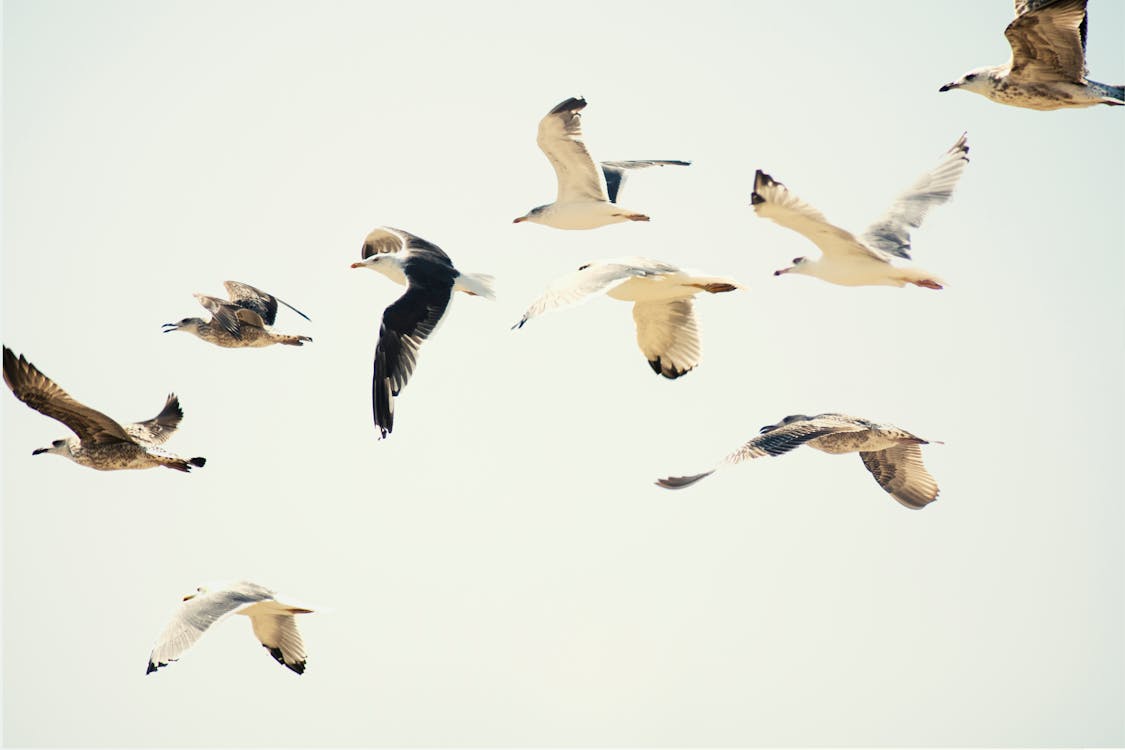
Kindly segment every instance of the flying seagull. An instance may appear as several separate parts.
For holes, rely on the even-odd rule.
[[[278,663],[299,674],[305,672],[306,652],[293,615],[310,613],[314,610],[281,602],[274,591],[254,583],[242,581],[198,587],[194,593],[183,597],[184,603],[158,639],[149,657],[146,674],[151,673],[178,659],[215,623],[232,614],[249,616],[255,636]]]
[[[199,294],[194,295],[201,305],[211,313],[211,320],[206,322],[199,318],[185,318],[175,323],[164,323],[163,328],[165,333],[177,330],[188,332],[205,341],[227,348],[263,347],[278,344],[301,346],[312,339],[306,336],[277,334],[268,329],[274,324],[279,302],[307,320],[308,316],[282,300],[247,284],[229,280],[223,282],[230,299],[226,300],[216,297]]]
[[[1040,110],[1093,106],[1097,104],[1125,105],[1125,86],[1103,84],[1088,79],[1085,57],[1088,24],[1085,0],[1015,0],[1016,17],[1004,31],[1012,51],[1010,60],[1004,65],[978,68],[939,88],[941,92],[960,89],[977,93],[1002,104]]]
[[[76,401],[22,356],[17,357],[6,345],[3,349],[3,374],[5,382],[17,398],[33,409],[63,423],[78,436],[53,441],[51,446],[34,450],[32,454],[54,453],[65,457],[81,465],[100,470],[145,469],[161,466],[185,472],[205,465],[206,459],[201,457],[184,459],[160,447],[176,429],[183,416],[178,397],[170,393],[161,412],[153,418],[139,423],[122,425],[104,414]]]
[[[925,174],[897,198],[886,214],[858,237],[828,222],[823,214],[791,193],[785,186],[760,170],[756,172],[751,204],[758,215],[805,236],[820,248],[823,256],[815,261],[801,256],[792,260],[793,265],[775,272],[775,276],[791,273],[813,276],[832,283],[847,286],[886,285],[901,287],[907,283],[931,289],[943,289],[944,282],[931,273],[916,267],[893,265],[895,259],[911,260],[910,229],[919,227],[930,209],[948,201],[968,161],[968,146],[964,133],[944,156],[935,169]]]
[[[533,303],[513,328],[520,328],[530,319],[550,310],[580,302],[599,292],[605,292],[610,298],[634,302],[633,313],[636,325],[638,345],[654,372],[670,379],[678,378],[696,367],[700,360],[700,345],[692,298],[701,292],[718,293],[744,288],[732,280],[719,277],[699,276],[666,263],[641,257],[628,257],[591,262],[582,266],[574,273],[562,277],[553,282],[542,296]]]
[[[375,353],[373,387],[373,408],[375,425],[384,439],[393,429],[393,397],[397,396],[413,372],[421,343],[432,334],[446,313],[454,291],[494,300],[493,278],[487,275],[462,273],[454,267],[449,257],[437,246],[419,237],[393,227],[378,227],[368,234],[363,245],[361,261],[351,264],[351,268],[367,268],[381,273],[397,283],[407,285],[407,290],[398,300],[385,309]]]
[[[589,229],[626,221],[650,221],[648,216],[616,205],[616,200],[628,170],[665,165],[688,166],[690,162],[676,160],[602,161],[600,170],[590,156],[582,139],[580,111],[588,104],[583,98],[570,98],[555,107],[540,121],[537,142],[555,170],[558,183],[556,202],[536,207],[523,216],[515,219],[514,223],[528,221],[562,229]]]
[[[765,456],[778,456],[804,444],[826,453],[835,454],[859,452],[861,460],[883,489],[903,505],[912,509],[919,509],[936,500],[939,492],[937,483],[924,467],[919,446],[930,443],[894,425],[878,424],[861,418],[840,414],[826,413],[815,416],[795,415],[786,417],[777,424],[763,427],[760,434],[728,456],[715,468],[700,474],[656,480],[657,485],[670,489],[678,489],[689,486],[713,473],[718,468]]]

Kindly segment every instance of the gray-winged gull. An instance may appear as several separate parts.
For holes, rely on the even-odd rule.
[[[672,477],[656,480],[660,486],[671,489],[687,487],[708,476],[719,468],[764,456],[778,456],[805,444],[820,451],[832,454],[859,452],[861,460],[883,489],[903,505],[912,509],[919,509],[936,500],[939,492],[937,483],[924,467],[919,446],[930,443],[896,426],[876,423],[861,418],[840,414],[826,413],[815,416],[797,415],[788,416],[777,424],[763,427],[760,433],[710,471],[690,476]]]
[[[16,397],[33,409],[63,423],[78,436],[53,441],[51,446],[34,450],[33,455],[51,453],[63,456],[81,465],[99,470],[146,469],[161,466],[185,472],[205,465],[204,457],[182,458],[160,447],[176,429],[183,416],[176,394],[169,394],[161,412],[153,418],[139,423],[122,425],[104,414],[78,402],[21,355],[17,357],[6,345],[3,349],[3,375],[6,383]]]
[[[901,287],[907,284],[933,289],[943,289],[944,282],[932,273],[914,266],[898,266],[893,261],[911,259],[910,230],[919,227],[930,209],[948,201],[968,161],[968,147],[964,133],[931,172],[926,173],[897,198],[887,213],[858,237],[828,222],[823,214],[791,193],[785,186],[760,170],[756,172],[751,204],[758,215],[803,235],[819,247],[823,255],[814,261],[804,257],[793,258],[792,266],[776,271],[774,276],[791,273],[813,276],[831,283],[848,286],[887,285]]]
[[[515,219],[514,223],[528,221],[562,229],[589,229],[626,221],[650,221],[648,216],[615,204],[627,170],[665,165],[688,166],[690,162],[674,160],[607,161],[596,167],[582,139],[580,111],[588,104],[583,98],[570,98],[555,107],[540,121],[537,142],[556,172],[558,187],[556,202],[536,207],[523,216]]]
[[[201,305],[212,314],[210,322],[197,318],[185,318],[175,323],[163,323],[164,333],[178,330],[190,333],[209,343],[228,348],[258,348],[277,344],[300,346],[313,340],[306,336],[275,333],[268,328],[274,324],[279,302],[309,321],[309,317],[283,300],[247,284],[229,280],[223,282],[230,299],[226,300],[216,297],[199,294],[194,295]]]
[[[1085,57],[1088,22],[1085,0],[1015,0],[1016,17],[1004,31],[1011,48],[1011,57],[1007,64],[974,69],[957,80],[940,87],[941,92],[960,89],[977,93],[1002,104],[1039,110],[1092,106],[1098,104],[1125,105],[1125,86],[1104,84],[1088,79]]]
[[[487,275],[462,273],[454,267],[449,257],[437,246],[408,232],[390,227],[378,227],[368,234],[363,245],[361,261],[351,264],[351,268],[367,268],[381,273],[397,283],[407,285],[407,291],[384,311],[375,353],[372,395],[375,426],[383,439],[393,430],[394,399],[406,384],[414,369],[421,343],[432,334],[446,313],[454,291],[494,300],[493,278]]]
[[[592,262],[553,282],[542,296],[536,300],[513,328],[522,327],[528,320],[547,311],[580,302],[597,293],[604,292],[611,298],[634,302],[633,313],[637,331],[637,343],[653,371],[670,379],[678,378],[697,366],[700,360],[700,344],[692,297],[700,292],[719,293],[744,288],[732,279],[697,275],[667,263],[640,257],[627,257]]]
[[[232,614],[239,614],[249,617],[254,634],[277,662],[300,675],[305,671],[307,655],[293,615],[313,612],[310,608],[280,602],[275,592],[260,585],[246,581],[199,586],[195,592],[182,598],[184,603],[159,637],[149,657],[146,673],[151,673],[178,659],[214,624]]]

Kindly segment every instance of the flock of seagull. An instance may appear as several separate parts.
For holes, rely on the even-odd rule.
[[[944,284],[936,274],[899,262],[911,260],[910,236],[932,208],[948,201],[968,162],[969,145],[963,133],[935,166],[897,197],[884,216],[858,236],[829,222],[824,215],[760,169],[756,172],[750,202],[757,215],[805,236],[822,251],[819,259],[797,258],[774,274],[803,274],[843,286],[911,285],[940,291]],[[371,269],[406,287],[405,293],[384,310],[375,351],[371,409],[380,439],[394,430],[394,401],[414,372],[420,346],[441,323],[455,291],[493,300],[493,277],[458,270],[444,251],[419,236],[391,227],[378,227],[366,236],[356,268]],[[655,374],[677,379],[698,366],[701,351],[692,298],[701,293],[719,294],[744,288],[731,278],[703,275],[643,256],[593,261],[551,283],[514,326],[517,330],[542,313],[581,302],[598,293],[633,304],[638,346]],[[1016,17],[1004,31],[1013,51],[1008,64],[975,69],[938,90],[964,89],[1004,104],[1039,110],[1125,104],[1125,87],[1100,84],[1085,77],[1086,0],[1015,0]],[[32,452],[58,454],[86,467],[104,471],[164,467],[187,473],[206,464],[203,457],[181,458],[163,447],[184,416],[177,396],[170,393],[161,411],[149,420],[125,425],[79,402],[26,359],[3,346],[3,378],[13,394],[31,408],[64,424],[75,434]],[[659,486],[676,490],[695,484],[717,469],[764,456],[778,456],[803,445],[831,454],[856,453],[881,487],[906,508],[921,509],[938,498],[938,485],[923,464],[920,446],[930,442],[898,427],[844,414],[828,413],[814,416],[791,415],[768,427],[705,473],[657,480]],[[648,216],[617,203],[628,172],[656,166],[689,166],[681,160],[594,161],[585,147],[581,126],[586,100],[570,97],[550,110],[539,122],[537,142],[555,170],[558,183],[557,198],[513,220],[569,230],[588,230],[625,221],[650,221]],[[149,654],[148,673],[178,659],[213,624],[233,613],[248,616],[257,639],[280,664],[299,674],[305,670],[306,653],[293,617],[313,611],[252,582],[241,581],[199,587],[185,602]],[[164,332],[183,331],[222,348],[301,346],[312,338],[272,331],[281,304],[307,320],[308,316],[282,300],[247,284],[226,280],[228,299],[195,294],[211,319],[189,318],[163,325]]]

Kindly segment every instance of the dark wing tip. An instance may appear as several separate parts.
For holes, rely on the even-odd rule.
[[[188,463],[196,467],[203,467],[206,463],[206,458],[202,457],[195,457],[188,460]]]
[[[306,666],[306,661],[302,661],[297,663],[293,664],[286,663],[285,666],[291,670],[299,675],[304,673]]]
[[[688,476],[670,477],[656,480],[655,484],[666,489],[679,489],[687,487],[712,474],[715,470],[713,469],[703,473]]]
[[[583,109],[587,106],[586,100],[581,97],[571,97],[558,104],[551,110],[549,114],[558,114],[571,111],[579,111]]]
[[[754,206],[765,203],[767,201],[756,191],[752,193],[750,201],[752,206]]]
[[[690,367],[681,370],[672,365],[663,363],[659,356],[654,360],[648,360],[648,364],[655,373],[669,379],[676,379],[691,371],[694,367]]]
[[[147,663],[146,675],[155,672],[162,667],[167,666],[167,662],[159,663],[154,662],[151,660]]]

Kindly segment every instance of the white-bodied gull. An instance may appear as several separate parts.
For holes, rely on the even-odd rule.
[[[269,329],[275,322],[279,302],[309,321],[309,317],[283,300],[247,284],[229,280],[223,282],[230,299],[226,300],[216,297],[199,294],[194,295],[201,305],[212,314],[211,321],[204,321],[200,318],[185,318],[175,323],[163,323],[164,333],[178,330],[188,332],[207,342],[226,348],[257,348],[278,344],[300,346],[313,340],[307,336],[278,334]]]
[[[957,80],[939,87],[941,92],[959,89],[974,92],[1002,104],[1039,110],[1085,107],[1101,104],[1125,106],[1125,86],[1104,84],[1088,79],[1085,55],[1088,24],[1086,0],[1015,0],[1016,17],[1004,31],[1011,48],[1011,59],[1005,64],[974,69]]]
[[[700,360],[700,344],[692,297],[700,292],[719,293],[744,288],[732,279],[697,275],[667,263],[640,257],[627,257],[592,262],[553,282],[542,296],[533,303],[514,328],[520,328],[530,319],[550,310],[580,302],[599,292],[605,292],[610,298],[634,302],[633,313],[637,331],[638,345],[653,371],[670,379],[678,378],[696,367]]]
[[[393,430],[394,399],[406,384],[414,369],[421,343],[432,334],[446,313],[454,291],[494,299],[493,278],[487,275],[462,273],[454,267],[449,257],[437,246],[408,232],[390,227],[378,227],[368,234],[363,245],[361,261],[351,264],[351,268],[367,268],[381,273],[397,283],[407,285],[407,291],[384,311],[374,360],[373,397],[374,421],[382,439]]]
[[[910,229],[919,227],[930,209],[948,201],[968,161],[968,147],[964,133],[931,172],[925,174],[897,198],[887,213],[858,237],[828,221],[822,213],[793,194],[782,184],[760,170],[756,172],[751,204],[758,215],[805,236],[823,252],[819,259],[795,258],[792,266],[776,271],[774,276],[791,273],[813,276],[831,283],[848,286],[887,285],[901,287],[907,284],[933,289],[943,289],[944,282],[933,274],[917,267],[895,265],[894,260],[911,260]]]
[[[255,636],[277,662],[298,674],[305,672],[307,655],[293,615],[311,613],[312,609],[292,604],[282,604],[275,592],[263,586],[246,581],[199,586],[195,592],[183,597],[183,604],[157,640],[149,658],[146,673],[151,673],[178,659],[214,624],[232,614],[240,614],[249,618]]]
[[[537,142],[556,172],[558,187],[556,202],[534,208],[525,215],[515,219],[514,223],[528,221],[562,229],[589,229],[626,221],[649,221],[649,216],[618,206],[616,201],[627,170],[666,165],[689,166],[690,162],[675,160],[608,161],[596,166],[582,139],[580,111],[586,107],[586,100],[580,98],[570,98],[556,106],[540,121]]]
[[[104,414],[78,402],[22,356],[17,357],[6,345],[3,349],[3,374],[5,382],[17,398],[33,409],[63,423],[78,436],[53,441],[51,446],[34,450],[33,455],[48,453],[60,455],[84,466],[99,470],[147,469],[162,466],[184,472],[204,466],[206,459],[202,457],[185,459],[160,447],[176,429],[183,416],[177,397],[170,393],[161,412],[151,419],[137,423],[122,425]]]
[[[931,443],[893,425],[875,423],[861,418],[840,414],[826,413],[815,416],[797,415],[788,416],[777,424],[763,427],[760,433],[710,471],[690,476],[673,477],[657,480],[658,485],[672,490],[689,486],[713,473],[716,469],[764,456],[778,456],[805,444],[823,452],[833,454],[859,452],[861,460],[882,488],[906,508],[919,509],[936,500],[939,492],[938,485],[923,464],[919,445]]]

